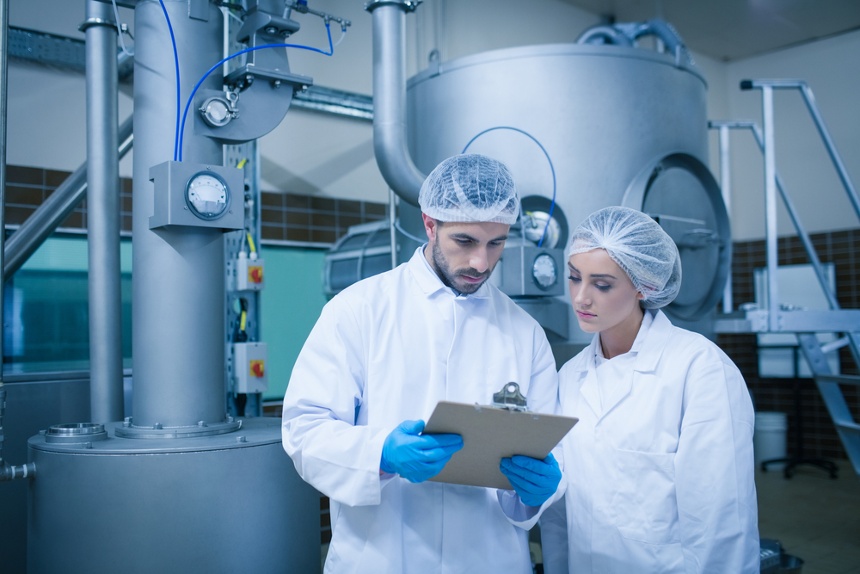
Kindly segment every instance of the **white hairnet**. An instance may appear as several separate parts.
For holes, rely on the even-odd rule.
[[[566,260],[572,255],[602,248],[624,270],[637,290],[643,295],[642,306],[649,309],[661,308],[672,302],[679,292],[681,283],[681,260],[676,244],[654,219],[640,211],[620,206],[612,206],[594,212],[574,231],[567,249]]]
[[[431,172],[422,185],[418,199],[422,212],[432,218],[445,222],[497,222],[511,225],[516,221],[520,211],[520,205],[512,177],[506,166],[497,160],[478,154],[464,154],[451,157],[443,161]]]

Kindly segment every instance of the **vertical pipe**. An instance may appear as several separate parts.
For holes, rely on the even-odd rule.
[[[3,270],[3,260],[5,233],[5,197],[6,183],[7,89],[7,62],[8,52],[7,48],[8,34],[8,0],[0,0],[0,270]],[[3,459],[3,444],[4,440],[3,425],[3,417],[5,410],[5,400],[6,394],[3,381],[3,363],[2,358],[4,354],[5,325],[4,308],[5,297],[4,293],[5,277],[0,273],[0,326],[2,330],[0,334],[0,477],[5,475],[4,470],[7,466]]]
[[[3,260],[5,237],[5,214],[6,169],[7,147],[7,111],[8,95],[7,91],[8,83],[7,75],[8,69],[8,0],[0,0],[0,269],[3,269]],[[2,358],[5,353],[4,347],[5,331],[4,303],[5,299],[5,277],[0,276],[0,326],[2,326],[2,333],[0,333],[0,387],[3,383]]]
[[[406,123],[405,12],[414,10],[418,3],[407,0],[392,1],[386,0],[375,0],[367,4],[366,9],[372,13],[373,57],[373,134],[375,154],[380,171],[388,185],[405,201],[417,207],[419,191],[425,177],[415,165],[409,153],[406,141]]]
[[[777,241],[777,200],[773,115],[773,88],[765,84],[762,88],[763,108],[765,198],[766,236],[766,246],[768,309],[768,327],[770,331],[779,331],[779,297],[777,280],[778,264]]]
[[[6,323],[3,311],[4,307],[6,277],[3,273],[3,245],[6,235],[6,218],[4,214],[6,210],[6,105],[8,100],[6,90],[8,84],[6,74],[8,69],[9,5],[8,0],[0,0],[0,325],[3,329],[0,333],[0,480],[5,480],[9,467],[3,460],[3,415],[6,410],[6,391],[3,387],[3,363],[4,347],[3,343],[6,336]]]
[[[84,24],[86,36],[87,130],[87,208],[89,278],[88,282],[90,365],[90,391],[91,421],[99,424],[123,419],[123,394],[120,265],[120,229],[118,131],[117,23],[110,5],[99,0],[88,0],[86,7],[87,20]]]
[[[723,200],[731,221],[731,181],[730,158],[730,139],[729,126],[724,124],[719,126],[720,158],[720,181]],[[727,278],[723,293],[723,313],[730,314],[733,310],[732,271],[729,269]]]
[[[183,108],[195,84],[221,56],[221,12],[211,3],[206,4],[208,11],[204,16],[189,13],[189,0],[163,0],[176,39],[181,85],[177,87],[171,36],[161,4],[155,0],[139,0],[135,7],[136,41],[135,45],[134,118],[135,132],[133,234],[133,332],[132,343],[134,378],[132,423],[134,427],[182,427],[225,421],[226,415],[224,237],[220,230],[192,227],[150,229],[149,220],[153,213],[155,190],[150,178],[150,167],[172,160],[177,113],[177,88]],[[192,113],[185,129],[183,158],[188,162],[222,165],[222,146],[208,137],[194,135]],[[201,89],[221,89],[222,81],[218,74],[211,74],[201,85]]]

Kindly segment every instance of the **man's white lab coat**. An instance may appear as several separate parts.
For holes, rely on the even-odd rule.
[[[426,573],[528,573],[532,571],[526,530],[537,521],[537,510],[523,505],[514,492],[430,482],[413,484],[397,476],[379,473],[383,440],[402,420],[427,420],[439,400],[485,404],[508,382],[517,382],[533,411],[555,412],[557,405],[557,372],[544,331],[535,320],[492,285],[485,284],[473,295],[459,296],[443,285],[418,249],[408,263],[350,286],[327,304],[305,344],[296,363],[284,398],[282,443],[303,479],[331,498],[332,537],[324,570],[329,573],[407,574]]]

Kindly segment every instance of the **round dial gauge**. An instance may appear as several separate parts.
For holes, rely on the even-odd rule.
[[[556,283],[558,275],[555,260],[549,255],[544,253],[537,256],[534,261],[532,268],[532,275],[534,280],[539,287],[543,289],[548,289]]]
[[[227,186],[221,178],[211,173],[201,173],[194,176],[189,180],[186,190],[186,201],[192,212],[200,218],[209,220],[217,218],[224,214],[228,207],[230,195]]]

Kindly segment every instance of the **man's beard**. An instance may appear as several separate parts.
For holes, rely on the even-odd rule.
[[[435,241],[432,246],[431,254],[433,265],[443,283],[457,292],[461,294],[471,294],[477,291],[481,287],[492,272],[492,268],[483,273],[480,273],[473,269],[469,268],[456,272],[451,270],[446,259],[439,246],[438,241]],[[483,280],[479,283],[472,283],[466,282],[458,277],[462,274],[466,274],[475,277],[483,276]]]

